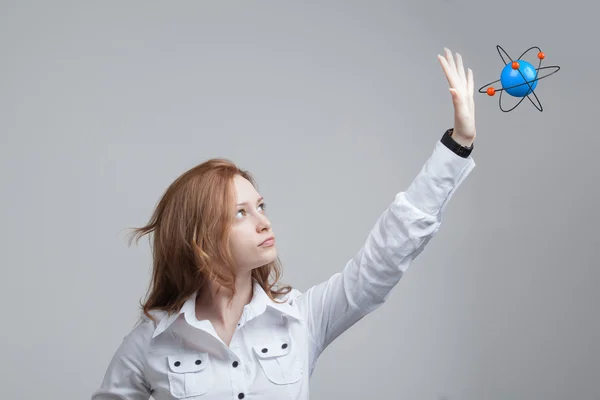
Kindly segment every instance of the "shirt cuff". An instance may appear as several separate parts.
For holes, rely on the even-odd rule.
[[[465,158],[461,157],[450,150],[439,140],[435,146],[432,154],[408,188],[405,193],[406,199],[414,206],[429,215],[440,215],[455,191],[474,168],[476,164],[471,156]]]

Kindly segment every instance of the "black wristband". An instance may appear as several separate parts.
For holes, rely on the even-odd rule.
[[[441,141],[445,146],[456,154],[461,157],[466,158],[470,155],[474,147],[472,143],[470,147],[462,146],[454,140],[451,136],[453,132],[453,128],[449,128],[444,134],[441,139]]]

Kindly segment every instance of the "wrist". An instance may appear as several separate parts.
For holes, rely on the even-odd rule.
[[[445,145],[446,147],[459,156],[465,158],[469,157],[474,147],[473,144],[474,139],[465,139],[463,136],[462,139],[459,135],[458,139],[462,141],[458,142],[453,135],[454,131],[451,127],[444,134],[441,139],[441,143]]]
[[[467,138],[463,137],[455,132],[451,132],[453,133],[450,133],[450,137],[457,143],[464,147],[471,147],[475,139],[471,138]]]

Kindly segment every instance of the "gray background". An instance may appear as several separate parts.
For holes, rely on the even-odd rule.
[[[410,183],[453,118],[450,93],[436,56],[446,46],[461,53],[474,72],[477,88],[499,78],[503,64],[494,47],[499,43],[514,58],[531,46],[540,46],[547,56],[542,65],[561,65],[560,72],[539,82],[536,92],[545,109],[541,114],[526,100],[510,114],[500,112],[497,98],[477,93],[476,168],[452,199],[442,229],[399,284],[388,303],[340,337],[322,356],[312,380],[312,399],[409,399],[413,400],[600,399],[598,296],[598,167],[595,158],[600,141],[598,132],[597,5],[581,0],[565,2],[448,0],[428,2],[391,1],[251,2],[0,2],[0,155],[1,201],[2,399],[83,399],[98,387],[112,354],[136,319],[138,302],[145,292],[151,263],[147,241],[129,249],[125,242],[125,228],[145,224],[164,189],[184,170],[212,156],[228,157],[255,174],[268,205],[285,268],[284,281],[304,290],[336,273],[359,248],[380,213]]]

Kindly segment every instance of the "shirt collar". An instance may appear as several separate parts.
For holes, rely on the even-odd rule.
[[[243,317],[246,322],[263,314],[268,307],[278,312],[289,316],[298,320],[303,320],[297,309],[291,305],[287,300],[282,303],[273,302],[258,282],[254,279],[253,288],[253,296],[249,304],[244,307]],[[154,338],[164,332],[182,315],[188,323],[197,326],[199,321],[196,320],[195,311],[195,307],[197,292],[194,292],[185,302],[179,311],[171,314],[164,313],[155,329],[152,337]],[[196,321],[195,325],[191,321]]]
[[[254,315],[249,317],[255,317],[263,313],[267,307],[271,308],[279,313],[287,315],[298,320],[303,320],[297,309],[290,304],[288,299],[280,303],[273,301],[267,294],[258,282],[254,281],[254,289],[252,301],[248,304],[248,308],[251,309]]]

